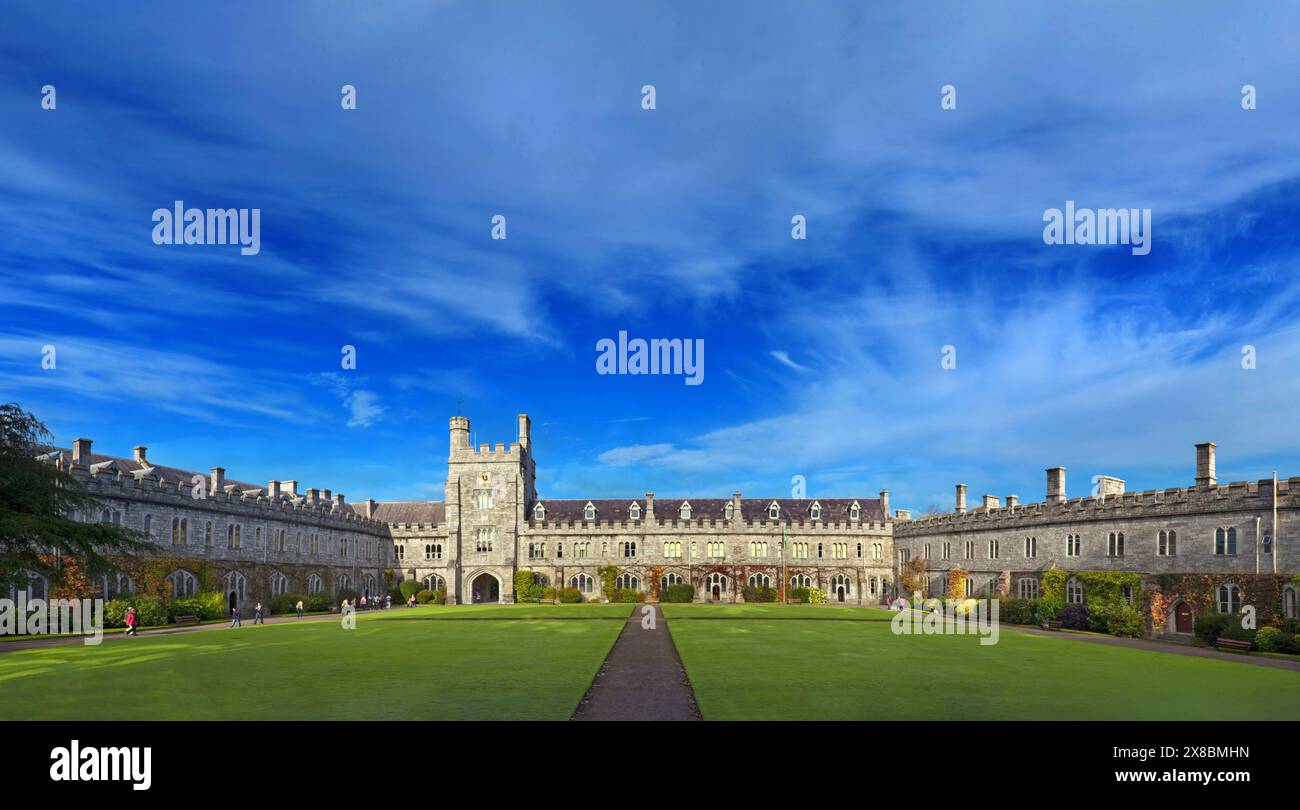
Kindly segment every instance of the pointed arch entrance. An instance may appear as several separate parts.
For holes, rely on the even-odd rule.
[[[469,590],[472,598],[472,603],[496,603],[500,601],[500,583],[496,576],[488,572],[483,572],[474,577],[471,581]]]

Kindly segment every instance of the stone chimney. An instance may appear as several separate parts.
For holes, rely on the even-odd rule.
[[[743,516],[741,503],[742,499],[742,494],[738,491],[734,491],[731,500],[733,511],[733,524],[740,525],[743,521]]]
[[[224,492],[225,482],[224,477],[225,469],[220,467],[213,467],[211,470],[211,490],[210,494],[219,494]]]
[[[308,504],[315,505],[320,501],[321,490],[317,488],[309,488],[307,491],[307,500]]]
[[[89,467],[91,463],[91,455],[92,439],[80,438],[74,441],[72,451],[72,458],[73,464]]]
[[[135,462],[143,466],[148,466],[147,451],[147,446],[137,446],[133,448],[133,457]]]
[[[279,500],[281,493],[280,482],[275,480],[268,481],[267,491],[270,498],[275,501]]]
[[[1008,508],[1013,509],[1018,505],[1018,495],[1007,495],[1006,498],[1006,504]]]
[[[647,492],[645,497],[646,505],[646,520],[654,520],[655,516],[654,509],[654,492]]]
[[[891,514],[890,507],[889,490],[880,490],[879,497],[881,510],[884,520],[889,520]]]
[[[1114,477],[1101,475],[1097,477],[1097,494],[1102,497],[1113,495],[1119,495],[1125,493],[1125,481]]]
[[[526,449],[530,447],[530,420],[527,414],[522,413],[518,415],[518,442],[520,446]]]
[[[998,496],[990,495],[982,495],[982,504],[983,508],[986,512],[1000,507],[1000,504]]]
[[[364,505],[364,512],[367,518],[373,518],[377,509],[377,505],[376,501],[372,499],[368,499]]]
[[[341,511],[345,508],[345,495],[340,493],[333,496],[334,503],[336,510]]]
[[[327,502],[332,500],[332,491],[329,489],[324,489],[322,492],[322,496],[323,500]]]
[[[1047,480],[1046,503],[1051,504],[1065,503],[1066,497],[1066,467],[1056,467],[1046,469]]]
[[[1195,445],[1197,453],[1196,460],[1196,488],[1201,489],[1207,489],[1216,485],[1216,445],[1212,442],[1203,442]]]
[[[911,515],[910,510],[904,509],[900,509],[895,511],[895,519],[900,522],[905,521],[911,521]]]
[[[287,494],[292,498],[298,498],[297,484],[297,480],[281,481]]]
[[[964,514],[966,511],[966,492],[967,488],[965,484],[957,484],[955,487],[956,493],[955,512],[958,514]]]

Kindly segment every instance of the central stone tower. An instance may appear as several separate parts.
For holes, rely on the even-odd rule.
[[[535,466],[531,454],[529,416],[518,415],[518,438],[512,443],[483,444],[476,450],[470,443],[470,420],[462,415],[450,419],[450,445],[445,492],[445,504],[448,535],[455,554],[456,584],[449,588],[448,601],[461,603],[514,602],[513,578],[520,555],[518,538],[535,498]]]

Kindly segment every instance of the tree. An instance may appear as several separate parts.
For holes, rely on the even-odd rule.
[[[32,415],[13,403],[0,406],[0,588],[26,587],[33,575],[43,576],[54,589],[74,577],[94,582],[101,576],[121,570],[109,558],[115,555],[148,553],[154,548],[143,534],[115,525],[97,522],[78,522],[73,515],[97,515],[103,505],[89,493],[85,485],[70,473],[37,457],[51,451],[49,430]]]
[[[916,555],[900,571],[900,581],[904,595],[909,596],[914,593],[920,593],[923,597],[927,595],[929,582],[926,569],[928,564],[923,557]]]

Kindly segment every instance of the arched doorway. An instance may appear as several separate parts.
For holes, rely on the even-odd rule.
[[[1180,600],[1175,606],[1173,610],[1174,616],[1174,631],[1181,634],[1192,634],[1194,627],[1194,617],[1189,604]]]
[[[484,572],[473,579],[470,588],[473,603],[495,603],[500,601],[500,583],[494,575]]]
[[[230,590],[228,597],[228,610],[232,615],[238,605],[237,593],[233,590]]]

